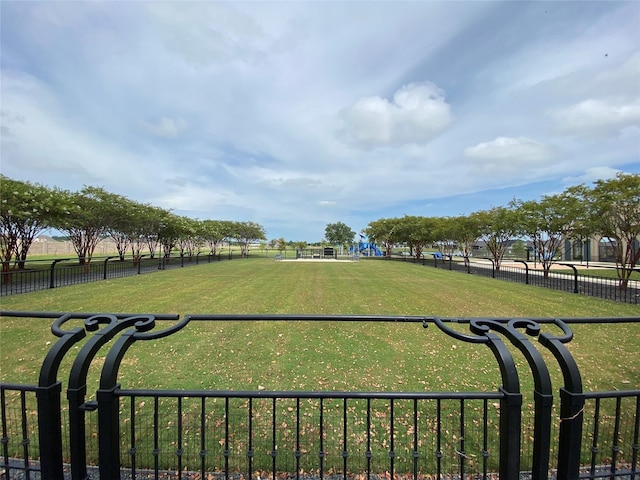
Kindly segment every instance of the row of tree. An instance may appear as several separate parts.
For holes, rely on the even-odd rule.
[[[129,248],[135,260],[147,250],[152,258],[158,251],[164,251],[166,256],[175,249],[185,256],[194,255],[201,246],[206,245],[212,255],[216,253],[223,243],[232,240],[240,246],[242,255],[246,257],[250,243],[266,239],[264,227],[254,222],[243,222],[216,220],[199,220],[177,215],[168,210],[146,204],[139,203],[97,187],[85,187],[77,192],[63,190],[11,179],[0,174],[0,260],[3,271],[8,271],[14,266],[20,269],[24,267],[31,244],[44,230],[52,228],[64,233],[70,240],[81,264],[90,262],[98,242],[109,237],[114,241],[119,255],[123,261]]]
[[[514,200],[508,205],[457,217],[437,217],[405,216],[401,218],[384,218],[370,222],[365,230],[371,241],[385,248],[388,256],[394,244],[407,244],[418,259],[425,248],[435,244],[445,254],[461,251],[467,262],[474,242],[483,241],[499,269],[509,241],[515,238],[529,239],[546,275],[563,243],[566,239],[581,240],[596,237],[607,239],[613,248],[619,277],[623,289],[640,258],[640,174],[619,174],[615,179],[596,181],[593,186],[582,185],[569,188],[560,194],[544,196],[539,200],[526,201]],[[245,257],[251,243],[266,239],[265,229],[257,223],[214,220],[199,220],[181,216],[155,206],[139,203],[97,187],[84,187],[78,193],[10,179],[0,174],[0,260],[3,271],[10,270],[13,261],[18,268],[23,268],[32,241],[46,229],[53,228],[66,234],[71,241],[81,263],[89,262],[99,241],[107,237],[112,238],[122,260],[129,248],[135,260],[147,249],[152,258],[158,251],[171,252],[177,249],[181,255],[192,255],[204,245],[214,255],[225,241],[236,241]],[[349,227],[340,222],[328,225],[324,235],[331,244],[350,244],[355,234]],[[287,243],[282,238],[269,242],[272,247],[284,249]],[[303,249],[307,242],[298,242],[295,246]]]
[[[426,246],[437,245],[442,254],[451,254],[455,251],[460,251],[467,262],[474,242],[483,241],[491,255],[495,265],[499,269],[510,240],[518,238],[531,240],[535,254],[542,264],[546,276],[565,240],[583,241],[590,238],[603,238],[612,245],[621,288],[626,288],[630,275],[640,259],[640,174],[619,174],[616,178],[597,181],[591,186],[582,185],[571,187],[559,194],[543,196],[540,200],[523,201],[515,199],[507,205],[458,217],[435,217],[405,216],[401,218],[389,218],[372,221],[365,230],[370,239],[386,249],[386,253],[390,256],[392,246],[401,243],[409,245],[414,255],[420,258]]]

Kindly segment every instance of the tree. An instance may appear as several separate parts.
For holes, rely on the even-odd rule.
[[[308,245],[306,241],[292,241],[291,244],[292,248],[296,250],[297,252],[302,251],[306,249]]]
[[[526,252],[527,250],[526,245],[524,241],[519,239],[519,240],[514,241],[511,246],[511,251],[512,255],[518,258],[523,258],[526,256]]]
[[[569,193],[579,196],[584,202],[588,217],[588,222],[593,232],[607,239],[613,247],[616,266],[620,287],[626,289],[630,276],[640,259],[640,175],[619,173],[614,179],[596,181],[593,188],[589,189],[584,186],[572,189]]]
[[[287,246],[287,243],[283,236],[279,238],[280,239],[275,240],[274,245],[277,250],[281,253],[285,251]]]
[[[200,224],[199,220],[171,214],[170,219],[171,222],[175,222],[175,231],[176,245],[178,246],[181,257],[186,256],[190,258],[194,255],[199,242]]]
[[[435,219],[435,226],[434,239],[441,253],[445,256],[453,256],[457,243],[456,238],[456,226],[452,217],[440,217]]]
[[[364,232],[369,238],[371,242],[381,245],[385,248],[387,258],[390,258],[393,245],[399,242],[397,227],[400,221],[399,219],[395,218],[389,219],[380,219],[369,223]]]
[[[148,221],[148,212],[150,212],[153,207],[147,204],[137,203],[133,205],[131,210],[132,220],[129,226],[128,234],[130,238],[130,245],[132,252],[132,257],[135,265],[138,262],[142,255],[142,251],[146,244],[146,234],[149,229],[147,219]]]
[[[456,242],[463,257],[465,266],[469,267],[469,257],[471,256],[473,243],[475,243],[481,234],[480,225],[478,221],[478,217],[473,215],[467,216],[460,216],[452,218],[452,237]]]
[[[35,238],[44,230],[49,227],[55,218],[68,207],[57,189],[50,189],[41,185],[11,179],[0,174],[0,260],[2,267],[2,271],[9,271],[12,259],[15,257],[19,269],[23,270],[28,252]]]
[[[517,217],[518,233],[531,239],[535,253],[543,268],[544,276],[546,278],[558,252],[562,246],[565,239],[569,238],[580,213],[579,202],[574,196],[566,194],[544,196],[538,201],[524,201],[516,200],[511,203]]]
[[[151,258],[155,258],[156,251],[164,250],[164,256],[168,257],[175,246],[181,233],[181,225],[178,217],[168,210],[155,206],[149,206],[144,220],[145,226],[144,238]]]
[[[108,193],[103,188],[86,186],[79,192],[64,192],[65,201],[71,204],[67,214],[58,218],[53,226],[59,230],[65,232],[68,236],[78,257],[79,263],[83,265],[90,263],[93,254],[97,245],[108,232],[108,227],[110,223],[109,212]]]
[[[479,237],[485,242],[486,246],[492,257],[496,270],[499,270],[509,241],[518,231],[515,212],[512,208],[502,207],[495,207],[491,209],[492,210],[476,212],[471,215],[477,223],[480,233]]]
[[[220,247],[221,247],[224,241],[228,236],[229,229],[227,223],[219,220],[205,220],[201,222],[200,235],[205,244],[209,247],[211,255],[215,255]]]
[[[105,208],[109,210],[109,221],[107,225],[107,233],[115,243],[120,260],[124,261],[127,251],[131,245],[132,241],[132,235],[137,219],[139,205],[123,196],[112,194],[105,194],[104,199],[106,204]]]
[[[436,219],[431,217],[409,216],[404,215],[398,222],[396,230],[399,240],[404,243],[408,244],[416,259],[421,259],[424,248],[432,244],[435,240]]]
[[[578,203],[578,208],[580,212],[574,220],[570,239],[573,241],[579,241],[581,250],[580,257],[581,262],[584,258],[584,254],[587,253],[586,261],[588,265],[590,254],[589,252],[585,252],[585,241],[589,242],[589,239],[596,235],[594,231],[594,226],[590,219],[585,197],[581,192],[585,190],[584,185],[574,187],[569,187],[563,194],[575,197]]]
[[[339,245],[343,246],[352,244],[355,234],[353,230],[345,224],[341,222],[334,223],[326,224],[325,233],[325,237],[326,241],[335,246]]]
[[[248,221],[243,222],[235,222],[233,225],[233,230],[231,235],[237,242],[240,247],[242,257],[247,257],[248,255],[249,244],[259,240],[266,240],[266,233],[264,227],[254,222]]]

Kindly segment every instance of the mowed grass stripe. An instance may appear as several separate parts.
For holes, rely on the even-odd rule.
[[[474,317],[637,316],[638,307],[432,268],[406,262],[364,261],[352,263],[277,262],[261,259],[229,261],[2,298],[2,308],[8,310],[163,313],[235,313],[429,315]],[[182,332],[154,342],[138,342],[127,355],[120,374],[124,388],[255,389],[421,391],[494,387],[499,380],[495,363],[487,347],[456,342],[433,327],[426,330],[419,324],[294,322],[194,322]],[[570,345],[590,386],[602,389],[631,388],[639,386],[640,368],[631,358],[640,348],[640,326],[631,324],[610,327],[576,326],[576,340]],[[40,365],[53,339],[49,331],[49,322],[2,318],[1,326],[2,381],[35,382]]]

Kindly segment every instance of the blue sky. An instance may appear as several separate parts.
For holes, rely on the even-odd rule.
[[[640,174],[640,2],[436,2],[24,2],[0,1],[1,37],[1,172],[9,177],[74,190],[93,185],[194,218],[256,221],[265,227],[269,239],[320,241],[327,223],[342,221],[358,232],[372,220],[407,215],[456,216],[507,204],[512,198],[531,199],[563,191],[568,186],[614,176],[618,171]]]

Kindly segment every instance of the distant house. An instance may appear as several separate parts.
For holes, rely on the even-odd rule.
[[[615,246],[615,242],[611,243],[608,239],[600,237],[594,237],[587,240],[581,240],[569,239],[565,240],[563,246],[558,253],[559,259],[563,261],[586,262],[615,262],[614,252]],[[532,254],[533,250],[533,246],[531,241],[524,241],[525,254],[514,249],[514,245],[521,240],[514,239],[507,242],[507,246],[506,257],[528,259],[533,260]],[[475,257],[486,257],[491,256],[484,241],[476,241],[472,246],[472,255]],[[640,239],[634,240],[634,249],[640,249]]]
[[[563,255],[563,260],[572,261],[586,261],[609,262],[615,262],[614,250],[616,246],[616,241],[610,242],[608,239],[600,237],[594,237],[587,240],[566,240]],[[637,252],[640,248],[640,239],[636,238],[633,243],[633,249]]]
[[[511,239],[506,242],[506,251],[505,256],[513,258],[526,258],[527,255],[526,251],[533,251],[532,242],[520,239]],[[480,240],[472,243],[472,255],[476,257],[487,257],[491,255],[486,245],[486,242]]]

